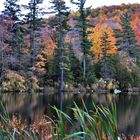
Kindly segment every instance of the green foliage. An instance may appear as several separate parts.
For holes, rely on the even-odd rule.
[[[82,65],[80,61],[79,59],[78,61],[78,57],[77,59],[72,49],[70,58],[71,64],[71,70],[74,78],[74,82],[77,84],[81,82],[83,78],[82,77],[83,72]]]
[[[77,83],[77,84],[82,81],[82,76],[81,78],[82,72],[82,68],[80,60],[77,59],[75,55],[71,46],[72,45],[66,44],[64,51],[64,72],[65,70],[64,75],[64,83],[71,84]],[[46,80],[48,85],[54,86],[57,81],[57,83],[59,82],[60,68],[59,69],[60,65],[60,53],[61,51],[58,47],[55,51],[55,53],[52,59],[51,59],[46,62],[46,71],[47,71],[45,75],[44,76]]]
[[[88,17],[90,12],[90,8],[85,8],[85,6],[86,0],[72,0],[70,1],[78,7],[78,9],[79,15],[77,20],[78,22],[77,27],[79,31],[81,43],[81,47],[83,55],[82,62],[83,60],[83,82],[85,85],[86,79],[86,75],[87,71],[86,66],[87,68],[86,64],[87,66],[87,55],[90,49],[91,45],[90,41],[88,40],[88,36],[89,32],[87,32],[87,29],[92,25],[88,24],[90,23],[88,19],[87,21],[87,17]]]
[[[96,82],[96,78],[94,65],[90,65],[87,70],[86,80],[88,85],[90,85]]]
[[[111,58],[109,63],[111,71],[112,71],[112,78],[116,79],[118,81],[121,88],[128,88],[130,86],[138,86],[140,80],[140,76],[138,70],[139,72],[139,67],[133,69],[129,69],[129,68],[121,64],[121,61],[119,56],[117,54],[116,56]]]
[[[101,78],[101,74],[102,64],[99,60],[99,62],[94,64],[94,71],[97,79],[100,79]]]
[[[131,69],[126,65],[121,64],[123,63],[122,61],[124,60],[121,60],[119,55],[118,54],[114,56],[108,58],[108,64],[107,62],[108,67],[107,71],[109,75],[108,79],[113,79],[119,82],[119,84],[120,88],[124,88],[127,89],[129,87],[138,86],[140,81],[140,76],[139,72],[140,68],[137,65],[132,67]],[[102,67],[103,65],[101,61],[97,63],[94,66],[94,71],[97,78],[99,79],[103,77]]]
[[[68,21],[69,19],[68,20],[69,13],[69,9],[66,5],[64,0],[52,0],[49,2],[53,5],[50,7],[51,11],[50,13],[54,13],[55,14],[54,18],[50,18],[49,23],[48,21],[49,28],[50,26],[52,30],[53,28],[53,36],[54,34],[53,38],[55,41],[58,47],[61,48],[63,44],[64,46],[65,42],[64,44],[64,38],[66,34],[69,29]]]
[[[118,38],[117,45],[119,45],[123,51],[129,52],[127,53],[132,57],[137,57],[137,45],[136,36],[134,31],[132,27],[131,26],[131,16],[129,12],[127,11],[123,13],[120,17],[121,23],[120,21],[121,29],[122,30],[116,30],[116,37]]]
[[[60,107],[62,110],[62,99],[64,87],[64,76],[66,65],[64,58],[65,60],[64,48],[65,50],[65,37],[68,30],[68,22],[67,24],[68,18],[69,13],[68,10],[70,8],[66,7],[65,1],[63,0],[52,0],[50,3],[54,5],[51,7],[53,11],[51,12],[55,13],[55,15],[58,19],[58,21],[54,27],[57,28],[58,33],[58,37],[57,39],[55,38],[58,49],[60,49],[60,53],[59,55],[60,59],[59,63],[60,75],[59,81],[60,85]]]
[[[120,66],[119,71],[117,69],[116,73],[117,71],[117,77],[116,77],[119,82],[121,87],[123,88],[127,88],[130,83],[131,86],[134,82],[134,80],[131,72],[127,70],[129,69],[121,67]]]
[[[46,70],[46,75],[45,73],[44,78],[47,84],[51,86],[54,86],[56,82],[60,81],[59,80],[60,70],[59,66],[60,60],[60,55],[59,57],[60,53],[60,50],[56,48],[54,54],[53,58],[52,58],[48,61],[47,61],[45,66],[47,71]]]
[[[41,34],[37,31],[41,31],[41,29],[44,25],[45,23],[42,17],[41,17],[43,12],[39,5],[44,2],[43,1],[43,0],[42,1],[38,0],[30,0],[28,3],[28,5],[22,5],[27,12],[24,16],[24,20],[23,20],[27,27],[26,32],[26,34],[25,35],[30,37],[30,41],[29,39],[30,44],[29,45],[31,46],[28,46],[30,51],[29,52],[30,64],[29,62],[30,68],[31,70],[32,68],[32,71],[35,75],[35,66],[37,54],[37,46],[41,47],[43,45],[39,42],[42,42],[42,38],[40,38]]]
[[[0,122],[4,124],[3,128],[4,127],[5,128],[5,132],[3,132],[2,127],[1,125],[0,129],[0,138],[4,140],[5,139],[15,140],[14,139],[12,131],[11,133],[9,126],[8,128],[8,124],[9,118],[10,120],[9,114],[6,107],[0,102],[0,106],[2,110],[2,113],[0,115]]]
[[[11,42],[12,47],[13,45],[13,49],[16,53],[15,55],[18,60],[18,62],[15,68],[15,70],[19,71],[24,69],[24,64],[22,60],[23,60],[23,55],[25,55],[24,53],[24,49],[27,47],[25,41],[25,31],[24,27],[23,27],[19,24],[17,25],[16,25],[13,36],[12,35]]]
[[[39,0],[30,0],[28,3],[28,5],[22,5],[25,10],[28,10],[28,13],[25,15],[24,22],[30,25],[28,29],[29,33],[30,32],[33,30],[40,30],[40,27],[43,27],[44,21],[41,17],[43,13],[44,14],[45,14],[43,10],[41,9],[39,5],[44,1],[42,0],[42,2]]]
[[[82,79],[81,74],[82,76],[82,68],[80,60],[77,59],[74,53],[74,51],[71,44],[67,44],[66,53],[66,57],[67,61],[65,62],[67,65],[67,69],[65,73],[65,81],[66,81],[72,84],[77,83],[79,83]]]
[[[110,110],[107,106],[107,108],[102,106],[103,107],[95,106],[97,105],[93,104],[93,110],[88,111],[84,102],[83,103],[83,109],[79,108],[75,102],[75,108],[72,108],[73,114],[74,112],[75,121],[70,118],[64,112],[60,111],[56,108],[53,108],[56,110],[58,117],[58,123],[59,131],[57,131],[59,135],[57,136],[60,136],[59,139],[78,138],[81,139],[96,139],[101,140],[105,138],[105,139],[109,139],[110,138],[116,140],[118,139],[118,135],[117,121],[116,106],[112,104],[111,107],[111,112]],[[74,133],[68,134],[66,134],[64,130],[65,124],[67,122],[71,123],[69,125],[74,129]],[[79,125],[78,129],[75,128],[75,130],[73,127],[75,123],[78,123]]]

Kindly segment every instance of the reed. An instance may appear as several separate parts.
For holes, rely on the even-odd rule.
[[[117,140],[118,138],[117,118],[116,109],[116,105],[112,104],[111,103],[111,108],[108,107],[98,106],[93,103],[92,105],[92,109],[88,110],[84,102],[83,100],[83,108],[79,107],[75,102],[73,108],[69,108],[72,110],[74,118],[70,118],[67,114],[55,107],[53,107],[57,115],[57,119],[54,124],[54,121],[50,119],[49,121],[44,117],[36,122],[34,122],[30,129],[27,129],[27,127],[23,127],[26,125],[20,124],[20,121],[14,121],[14,123],[10,123],[11,124],[14,124],[12,128],[9,124],[9,121],[11,121],[9,114],[6,107],[1,103],[0,104],[1,109],[2,107],[2,111],[0,115],[0,120],[1,124],[0,129],[0,139],[3,140],[7,139],[10,140],[73,140],[71,139],[80,140]],[[72,132],[65,129],[68,128],[66,127],[71,128]],[[19,122],[16,125],[15,122]],[[20,130],[21,125],[22,127]]]

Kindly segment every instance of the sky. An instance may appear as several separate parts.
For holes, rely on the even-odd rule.
[[[135,3],[140,3],[140,0],[87,0],[86,5],[87,6],[92,6],[94,8],[106,5],[106,6],[111,5],[120,5],[122,3],[126,3],[124,4],[132,3],[130,4]],[[50,6],[49,3],[50,0],[44,0],[43,4],[45,8],[48,8]],[[70,5],[70,0],[65,0],[65,1],[67,5],[68,6],[72,8],[73,11],[75,8],[75,6],[71,4]],[[0,11],[4,10],[3,9],[3,4],[5,0],[0,0]],[[28,3],[29,0],[19,0],[21,4],[22,3],[23,4],[24,3]]]

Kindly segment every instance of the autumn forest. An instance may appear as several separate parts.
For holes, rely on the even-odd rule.
[[[119,140],[120,137],[125,140],[127,135],[137,134],[139,137],[140,131],[139,110],[140,76],[140,4],[126,4],[98,7],[99,8],[86,7],[86,0],[70,0],[71,4],[78,8],[74,10],[66,5],[66,0],[50,0],[48,9],[42,8],[43,0],[29,0],[28,5],[21,4],[19,0],[5,0],[4,4],[4,9],[0,14],[0,140],[10,139],[11,140],[58,140],[75,138],[75,140]],[[19,116],[12,114],[19,112]],[[27,120],[25,124],[23,120]]]
[[[1,15],[0,36],[0,61],[1,67],[0,71],[1,79],[0,78],[1,86],[1,90],[6,91],[23,91],[32,89],[37,90],[43,87],[52,87],[59,88],[60,84],[64,83],[61,88],[69,88],[81,86],[87,88],[96,88],[96,84],[101,80],[108,81],[112,80],[117,83],[117,86],[124,89],[129,87],[138,86],[140,78],[139,69],[139,61],[140,25],[140,4],[134,4],[104,7],[93,9],[84,6],[85,2],[79,2],[72,1],[73,4],[77,5],[79,10],[75,12],[70,12],[70,8],[66,6],[64,1],[58,1],[52,0],[50,3],[51,6],[49,11],[44,11],[40,7],[42,1],[31,1],[26,5],[18,5],[16,0],[6,0],[4,4],[5,8]],[[45,19],[40,16],[42,15],[49,14],[54,13]],[[29,12],[25,14],[21,13],[23,9]]]

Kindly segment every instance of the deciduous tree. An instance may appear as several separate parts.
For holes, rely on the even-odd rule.
[[[92,43],[91,52],[92,50],[95,54],[95,60],[96,62],[103,59],[105,56],[109,56],[114,55],[117,53],[116,38],[114,37],[114,33],[111,27],[106,26],[108,25],[97,24],[95,27],[96,28],[91,29],[93,30],[93,33],[89,35],[89,39]]]

